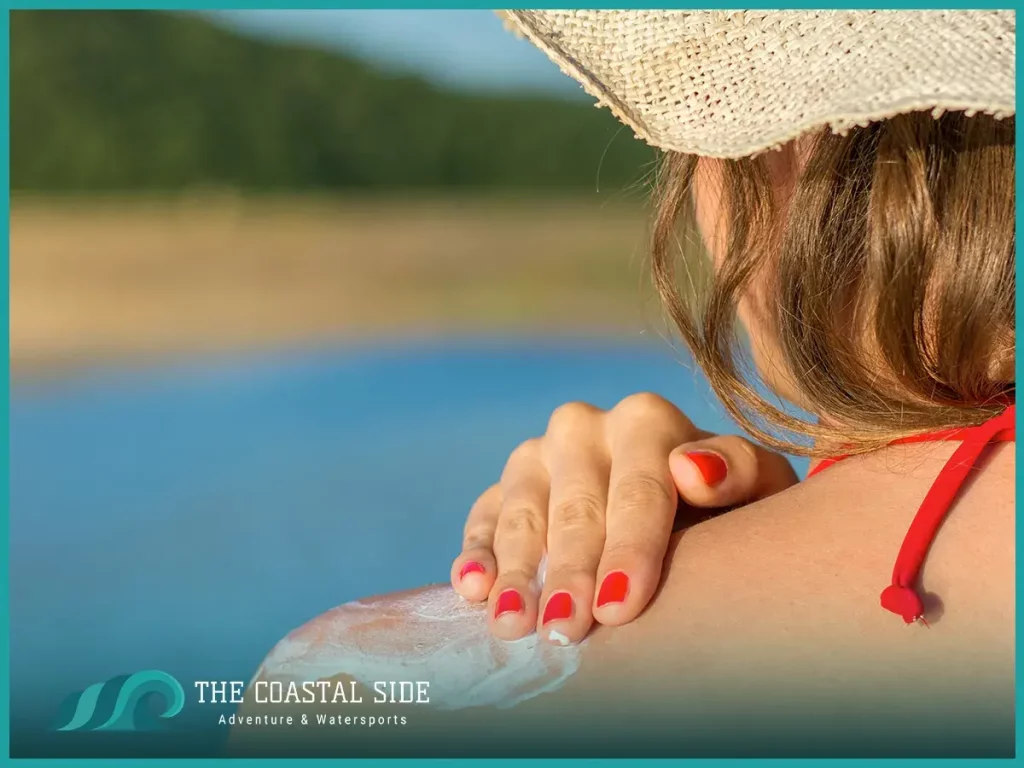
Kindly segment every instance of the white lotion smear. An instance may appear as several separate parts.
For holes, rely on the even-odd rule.
[[[428,681],[431,705],[447,710],[484,706],[507,708],[546,692],[558,689],[580,667],[580,645],[560,646],[540,639],[535,633],[513,643],[496,639],[488,631],[486,605],[466,602],[449,586],[437,586],[386,597],[350,603],[333,609],[289,634],[273,649],[257,673],[257,678],[287,682],[311,682],[344,674],[368,686],[377,681]]]

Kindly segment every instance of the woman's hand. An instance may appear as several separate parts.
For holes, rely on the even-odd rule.
[[[463,550],[453,563],[451,577],[455,590],[469,601],[488,601],[491,632],[510,641],[536,631],[551,641],[566,644],[583,640],[594,621],[608,625],[626,624],[642,613],[657,588],[680,500],[696,508],[723,508],[764,498],[798,482],[789,461],[738,436],[718,436],[698,430],[678,408],[655,394],[630,395],[608,412],[579,402],[562,406],[553,413],[544,436],[526,441],[511,454],[498,484],[485,491],[472,508],[465,527]]]

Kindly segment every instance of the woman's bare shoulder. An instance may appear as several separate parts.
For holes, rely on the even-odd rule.
[[[932,548],[922,579],[931,626],[909,626],[879,606],[879,593],[889,582],[893,561],[916,509],[948,454],[944,446],[930,452],[894,453],[852,460],[773,497],[687,529],[674,537],[661,590],[647,610],[633,623],[617,628],[596,627],[582,646],[557,647],[532,636],[510,644],[489,635],[484,607],[465,602],[447,586],[435,586],[342,605],[290,633],[267,657],[255,679],[284,681],[352,679],[367,687],[380,680],[428,681],[432,708],[480,718],[484,711],[515,706],[517,722],[544,723],[556,712],[580,715],[579,732],[593,735],[594,723],[665,716],[711,726],[744,710],[755,716],[786,706],[790,722],[840,728],[852,709],[866,703],[881,729],[900,717],[901,726],[930,734],[940,719],[948,733],[969,734],[983,722],[1005,724],[1012,734],[1014,649],[1013,448],[999,448],[960,499]],[[927,710],[928,722],[913,719]]]
[[[941,656],[967,643],[979,643],[994,652],[988,659],[1012,657],[1013,591],[1014,446],[1002,446],[962,496],[933,545],[921,578],[931,625],[927,644],[879,605],[879,593],[888,584],[897,551],[920,502],[952,448],[932,445],[930,450],[896,450],[839,464],[821,475],[770,498],[695,526],[674,536],[660,593],[641,617],[623,628],[596,628],[583,648],[559,648],[531,636],[512,644],[491,638],[482,605],[467,603],[447,586],[434,586],[347,604],[329,611],[291,633],[269,654],[257,676],[279,679],[322,679],[343,673],[364,681],[403,670],[436,681],[435,689],[467,705],[517,702],[554,688],[578,689],[641,673],[663,678],[666,668],[708,677],[719,664],[737,670],[770,657],[802,664],[821,648],[844,649],[827,655],[830,663],[854,672],[880,653],[898,665],[903,654]],[[699,649],[699,653],[679,653],[680,648]]]
[[[669,652],[683,645],[698,648],[704,671],[712,660],[740,669],[769,662],[844,676],[896,672],[899,666],[915,670],[973,646],[968,660],[1003,668],[1013,655],[1014,597],[1014,446],[997,447],[954,505],[930,550],[920,580],[930,626],[905,626],[901,618],[881,609],[879,595],[890,582],[895,558],[918,508],[954,446],[931,444],[915,448],[894,448],[840,464],[777,495],[719,517],[683,532],[673,543],[661,591],[641,619],[616,631],[606,645],[655,648],[671,663],[690,669],[685,654]],[[758,652],[742,659],[744,643]]]

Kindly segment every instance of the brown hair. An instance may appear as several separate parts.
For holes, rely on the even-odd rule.
[[[1014,392],[1015,248],[1015,121],[979,115],[914,113],[855,129],[843,136],[825,132],[816,137],[796,187],[782,198],[773,189],[766,156],[720,161],[729,234],[721,264],[705,290],[684,301],[677,281],[677,226],[692,209],[691,187],[698,164],[696,157],[668,154],[658,184],[658,210],[652,237],[653,277],[665,308],[730,413],[757,438],[771,447],[799,454],[819,455],[837,450],[869,450],[897,438],[933,429],[977,424],[999,411]],[[736,305],[758,280],[759,307],[788,382],[799,395],[802,406],[822,420],[803,418],[759,393],[759,381],[744,368],[748,360],[738,329]]]

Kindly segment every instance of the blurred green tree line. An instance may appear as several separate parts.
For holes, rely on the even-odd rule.
[[[644,178],[655,152],[637,140],[605,110],[553,98],[479,95],[444,91],[416,77],[381,74],[355,60],[322,50],[250,40],[194,16],[151,11],[12,11],[10,22],[11,188],[17,192],[173,191],[196,187],[227,187],[245,191],[449,188],[624,188]]]

